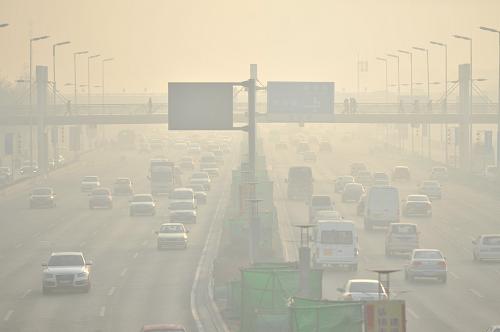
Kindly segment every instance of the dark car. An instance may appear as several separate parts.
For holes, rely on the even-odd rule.
[[[342,202],[358,202],[361,197],[364,193],[365,191],[363,185],[359,183],[347,183],[344,187],[344,189],[342,193]]]
[[[393,181],[409,181],[410,179],[410,172],[408,167],[404,166],[396,166],[393,171],[392,178]]]
[[[132,183],[130,179],[128,178],[117,178],[113,186],[113,191],[115,195],[129,195],[133,194]]]
[[[36,208],[47,207],[52,208],[56,206],[55,199],[55,194],[53,189],[49,187],[42,187],[40,188],[36,188],[31,192],[30,197],[30,203],[29,201],[30,208]]]
[[[113,206],[113,202],[111,193],[110,189],[106,188],[96,188],[88,195],[90,196],[89,203],[89,207],[90,209],[101,208],[106,208],[111,209]]]

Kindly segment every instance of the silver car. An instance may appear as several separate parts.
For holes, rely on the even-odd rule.
[[[436,249],[414,249],[412,253],[410,263],[405,268],[405,280],[413,281],[416,278],[435,278],[446,284],[447,279],[447,263],[445,258],[441,251]]]
[[[42,265],[44,269],[43,270],[42,289],[44,294],[47,294],[51,291],[57,289],[76,289],[88,292],[91,287],[91,271],[89,267],[93,263],[86,260],[81,252],[58,252],[51,254],[48,263]]]

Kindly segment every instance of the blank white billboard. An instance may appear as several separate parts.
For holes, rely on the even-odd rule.
[[[176,83],[168,83],[168,124],[169,130],[227,130],[233,128],[233,83]]]
[[[268,112],[273,114],[277,113],[300,114],[333,113],[334,93],[335,84],[332,82],[287,82],[277,81],[275,82],[268,82],[267,89],[267,104]]]

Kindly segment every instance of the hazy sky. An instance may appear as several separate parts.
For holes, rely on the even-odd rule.
[[[478,30],[480,24],[500,29],[500,0],[257,0],[249,1],[227,0],[0,0],[0,22],[9,22],[10,26],[0,30],[0,77],[12,81],[19,78],[28,68],[28,37],[49,34],[52,38],[34,44],[34,64],[48,64],[52,74],[52,43],[71,39],[72,44],[59,48],[57,62],[59,88],[65,83],[73,82],[73,52],[83,50],[106,57],[114,57],[115,61],[106,65],[106,86],[108,91],[118,92],[124,89],[128,92],[166,92],[168,81],[238,81],[248,78],[248,63],[258,63],[260,81],[276,80],[336,81],[338,91],[356,89],[356,57],[369,61],[369,72],[362,75],[361,89],[382,90],[384,86],[384,66],[374,58],[398,50],[419,46],[430,47],[431,81],[443,80],[443,50],[428,44],[431,39],[449,43],[449,79],[456,79],[458,63],[468,62],[469,50],[467,42],[451,38],[454,33],[470,36],[474,39],[474,76],[488,78],[489,82],[481,83],[485,90],[496,91],[498,76],[498,36]],[[425,55],[417,52],[414,56],[414,81],[425,82]],[[87,62],[84,56],[78,59],[79,85],[87,82]],[[92,85],[101,84],[101,59],[92,64]],[[409,81],[409,57],[401,56],[401,83]],[[395,82],[395,62],[390,62],[390,81]],[[436,93],[443,89],[437,86],[432,88]],[[62,91],[71,92],[71,86]]]

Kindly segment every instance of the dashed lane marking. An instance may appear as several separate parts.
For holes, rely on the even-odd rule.
[[[480,298],[484,298],[484,297],[481,293],[476,290],[471,288],[472,289],[469,289],[470,292],[476,296]]]
[[[9,321],[9,320],[14,312],[14,310],[9,310],[5,315],[3,319],[5,322]]]
[[[108,291],[108,296],[112,296],[114,293],[116,289],[116,287],[112,286],[114,287],[110,287],[112,288]]]
[[[406,307],[407,312],[415,319],[419,319],[420,318],[418,314],[410,308],[408,307]]]
[[[121,271],[120,276],[120,277],[124,277],[128,270],[128,268],[125,268]]]
[[[28,289],[23,293],[22,298],[26,298],[32,291],[32,289]]]
[[[138,257],[139,253],[137,251],[133,256],[134,260],[135,259]]]

